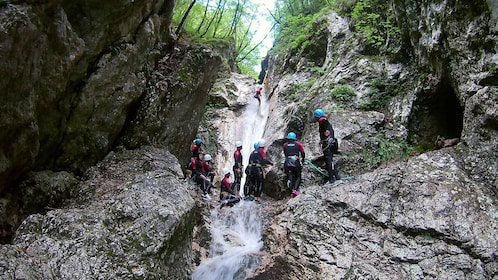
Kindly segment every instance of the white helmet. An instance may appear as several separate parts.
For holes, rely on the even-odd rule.
[[[260,139],[262,140],[259,140],[258,145],[259,147],[263,147],[264,148],[265,147],[265,143],[266,143],[264,139]]]
[[[235,144],[237,148],[242,147],[242,142],[240,141],[236,141],[236,143]]]
[[[212,158],[210,154],[206,154],[205,156],[204,154],[204,159],[205,161],[209,161],[213,159]]]
[[[225,177],[227,174],[230,174],[230,170],[227,168],[223,168],[222,172]]]

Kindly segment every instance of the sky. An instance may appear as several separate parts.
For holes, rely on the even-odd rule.
[[[262,16],[259,20],[260,27],[258,28],[259,32],[258,31],[256,35],[255,42],[261,41],[268,32],[269,34],[272,24],[272,23],[267,21],[263,15],[267,15],[269,13],[268,10],[273,10],[274,4],[274,0],[250,0],[251,2],[259,4],[261,6],[259,11]],[[260,54],[262,57],[266,56],[267,52],[271,47],[273,43],[273,39],[270,33],[263,43]]]

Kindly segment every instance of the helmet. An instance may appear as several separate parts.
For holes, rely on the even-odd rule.
[[[205,156],[204,154],[204,159],[205,161],[209,161],[213,159],[212,158],[210,154],[206,154]]]
[[[263,147],[264,149],[265,145],[265,141],[266,140],[262,139],[258,141],[258,145],[259,147]]]
[[[253,146],[256,150],[259,146],[258,142],[255,142]]]
[[[230,174],[230,170],[227,168],[223,168],[222,172],[225,177],[227,174]]]
[[[288,132],[287,139],[292,140],[296,140],[297,138],[296,134],[294,132],[290,132],[289,134]]]
[[[198,145],[202,143],[202,140],[199,138],[198,138],[194,140],[195,144]]]
[[[313,114],[315,118],[316,117],[319,118],[324,116],[325,114],[323,110],[321,109],[316,109]]]
[[[236,143],[235,144],[237,148],[242,147],[242,142],[240,141],[236,141]]]

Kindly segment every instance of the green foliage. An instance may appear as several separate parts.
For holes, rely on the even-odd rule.
[[[384,162],[389,162],[389,161],[405,159],[411,155],[415,152],[415,148],[409,144],[406,140],[390,140],[383,138],[378,134],[379,144],[378,149],[369,156],[365,157],[365,161],[370,165],[377,166]]]
[[[289,90],[288,99],[293,100],[291,101],[296,101],[300,99],[302,100],[304,96],[305,96],[309,95],[309,91],[312,86],[316,81],[316,77],[312,77],[304,83],[299,83],[293,84],[291,85]]]
[[[247,73],[257,76],[252,69],[260,62],[259,52],[260,50],[259,42],[254,42],[254,37],[256,34],[258,25],[255,21],[259,6],[247,0],[217,0],[213,1],[205,0],[197,0],[192,7],[192,0],[178,0],[176,4],[173,16],[173,21],[175,25],[180,27],[177,32],[185,33],[196,41],[208,44],[220,45],[220,41],[224,41],[229,46],[222,49],[218,49],[223,56],[234,56],[228,60],[236,64],[243,73]]]
[[[356,4],[357,0],[334,0],[332,4],[332,8],[340,15],[344,17],[349,17],[351,14]]]
[[[365,38],[371,46],[378,47],[387,43],[390,37],[397,35],[401,32],[394,23],[395,21],[394,15],[389,5],[389,1],[379,0],[359,0],[354,7],[350,17],[352,17],[356,33]]]
[[[318,13],[321,10],[325,7],[330,7],[332,1],[328,0],[315,0],[311,1],[293,0],[275,0],[275,7],[276,13],[280,19],[285,19],[289,16],[306,16]]]
[[[403,87],[399,84],[395,84],[390,81],[381,78],[377,78],[371,81],[369,92],[364,98],[361,104],[359,105],[360,109],[367,110],[378,110],[385,107],[390,99],[391,98],[401,93],[402,93]]]
[[[275,51],[281,51],[285,48],[289,48],[295,50],[300,51],[316,44],[316,40],[320,38],[321,32],[326,29],[326,26],[320,26],[328,22],[324,21],[320,22],[318,19],[330,9],[326,7],[313,14],[301,15],[303,14],[295,15],[288,15],[282,19],[281,23],[278,28],[278,34],[276,40],[277,44],[276,45]]]
[[[309,66],[309,70],[311,71],[313,75],[321,76],[325,74],[327,72],[321,67],[319,67],[315,66],[314,62],[310,61],[308,65]]]
[[[354,90],[351,86],[347,85],[338,85],[330,92],[329,96],[334,99],[343,103],[347,103],[353,101],[356,95],[355,91]]]

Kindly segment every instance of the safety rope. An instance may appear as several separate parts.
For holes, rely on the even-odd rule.
[[[324,176],[327,177],[329,176],[327,171],[319,167],[314,164],[309,160],[305,159],[305,164],[307,164],[309,165],[318,172]],[[341,177],[341,180],[350,180],[354,179],[354,176],[344,176],[346,177]],[[277,161],[282,164],[285,162],[285,158],[280,159],[282,160]]]
[[[306,159],[305,162],[306,163],[308,164],[314,169],[323,175],[327,177],[328,177],[328,173],[323,169],[319,167],[314,164],[309,160]]]

